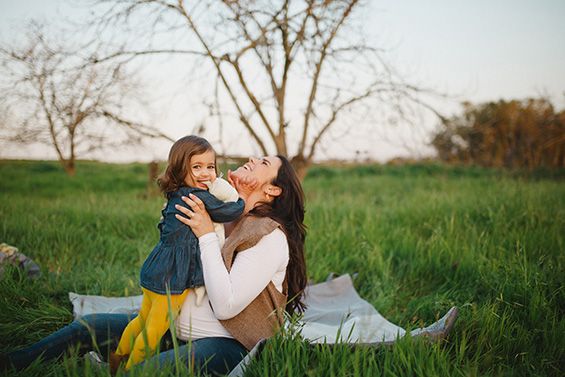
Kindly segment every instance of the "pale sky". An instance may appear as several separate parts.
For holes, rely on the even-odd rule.
[[[464,100],[475,102],[503,99],[521,99],[543,94],[549,96],[558,109],[565,108],[565,0],[474,0],[470,1],[442,0],[367,0],[366,31],[377,45],[388,47],[391,51],[389,55],[396,67],[410,79],[422,85],[453,94],[453,99],[435,105],[442,111],[451,114],[460,110],[458,103]],[[406,143],[407,134],[400,132],[393,131],[368,138],[356,136],[342,141],[350,147],[346,148],[337,147],[330,141],[317,157],[321,159],[332,158],[352,158],[355,150],[369,151],[363,155],[382,161],[398,156],[429,153],[429,149],[417,144],[407,151],[402,145]],[[13,40],[15,28],[25,20],[38,17],[53,21],[83,13],[68,1],[60,0],[42,1],[38,0],[18,1],[0,0],[0,41]],[[186,119],[186,101],[181,98],[160,105],[156,117],[163,130],[173,137],[179,137],[190,132],[199,118]],[[124,152],[108,152],[90,157],[108,161],[146,161],[154,159],[165,159],[171,143],[162,142]],[[0,158],[53,158],[54,154],[50,149],[35,146],[26,148],[0,145]],[[234,148],[233,144],[227,149],[230,154],[252,154],[258,151],[252,144]],[[426,120],[425,129],[432,129],[436,122],[432,117]],[[235,138],[247,138],[246,131],[241,131]]]

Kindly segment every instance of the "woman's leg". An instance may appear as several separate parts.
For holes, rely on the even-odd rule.
[[[168,296],[146,291],[147,294],[151,302],[151,306],[145,322],[144,327],[136,338],[128,360],[125,369],[128,370],[134,365],[139,363],[148,357],[154,352],[162,337],[169,328],[169,298],[170,301],[173,318],[177,316],[189,290],[185,290],[181,295],[172,295]],[[146,350],[152,353],[147,355]]]
[[[151,307],[150,291],[142,288],[143,293],[141,307],[138,316],[129,322],[122,334],[116,350],[115,354],[121,356],[125,356],[131,353],[135,340],[141,332],[145,325],[145,323]]]
[[[5,357],[9,367],[11,365],[17,369],[22,369],[28,366],[35,360],[40,357],[44,360],[49,360],[57,358],[61,356],[72,347],[79,346],[79,351],[83,354],[98,347],[101,353],[106,353],[110,347],[112,342],[116,342],[125,327],[129,321],[130,317],[126,314],[94,314],[85,316],[80,319],[73,322],[52,334],[30,346],[10,353]]]
[[[183,364],[187,365],[192,362],[192,368],[199,371],[203,374],[207,373],[213,375],[224,375],[230,372],[246,355],[247,351],[243,345],[236,340],[231,338],[217,337],[210,337],[192,341],[191,344],[186,344],[179,347],[177,351],[180,359]],[[175,365],[175,351],[171,349],[147,360],[138,366],[140,368],[144,365],[167,365]]]

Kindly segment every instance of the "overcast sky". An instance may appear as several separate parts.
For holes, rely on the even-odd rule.
[[[565,0],[469,0],[465,1],[447,0],[368,0],[366,19],[367,33],[379,44],[391,48],[390,56],[398,68],[413,80],[453,94],[454,98],[438,105],[444,112],[451,113],[459,111],[458,102],[464,100],[479,102],[501,99],[518,99],[547,94],[559,108],[565,107]],[[83,12],[67,1],[59,0],[42,1],[38,0],[16,1],[0,0],[0,40],[10,40],[15,37],[13,30],[26,19],[39,17],[45,20],[55,20]],[[402,148],[406,135],[392,133],[370,143],[359,138],[347,141],[349,148],[333,148],[330,141],[317,158],[352,158],[354,150],[368,150],[367,156],[382,161],[400,155],[430,152],[423,146],[417,146],[409,150]],[[168,106],[158,116],[163,129],[175,138],[190,132],[194,125],[181,120],[183,113],[178,102],[168,101]],[[154,143],[151,149],[143,148],[122,153],[116,152],[92,157],[112,161],[165,159],[170,143]],[[53,158],[55,154],[48,148],[28,148],[0,145],[0,158]],[[253,145],[229,152],[246,154],[257,152]],[[434,127],[434,119],[428,119],[427,129]]]

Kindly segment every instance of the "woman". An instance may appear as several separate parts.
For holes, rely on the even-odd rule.
[[[189,295],[176,322],[177,339],[181,345],[177,353],[184,362],[192,361],[194,367],[213,374],[225,374],[238,363],[259,339],[271,336],[282,321],[281,311],[285,308],[290,313],[303,310],[302,294],[307,281],[303,250],[305,235],[303,193],[298,179],[288,160],[281,156],[270,156],[257,159],[253,158],[227,177],[245,200],[245,208],[243,217],[227,231],[226,243],[221,251],[210,217],[197,197],[183,199],[191,208],[178,207],[187,217],[178,216],[179,220],[192,228],[199,241],[207,295],[200,306],[196,306],[195,295]],[[108,351],[119,337],[130,319],[126,314],[98,314],[86,316],[27,348],[9,354],[2,362],[3,366],[10,364],[21,370],[41,355],[46,360],[59,357],[72,346],[80,344],[82,353],[91,350],[97,344],[101,351]],[[175,350],[167,350],[145,362],[174,363]]]

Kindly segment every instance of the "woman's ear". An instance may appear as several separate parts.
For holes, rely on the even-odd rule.
[[[265,189],[265,193],[270,196],[276,197],[281,195],[282,191],[283,190],[279,187],[274,185],[268,184]]]

